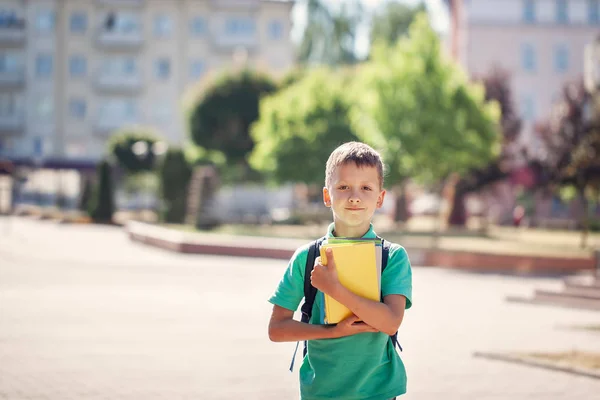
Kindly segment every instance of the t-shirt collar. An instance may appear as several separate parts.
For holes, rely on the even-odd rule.
[[[364,238],[373,239],[377,237],[377,236],[374,230],[373,224],[371,223],[369,227],[369,230],[361,237]],[[331,223],[328,228],[327,237],[330,238],[336,237],[333,233],[335,227],[335,223]]]

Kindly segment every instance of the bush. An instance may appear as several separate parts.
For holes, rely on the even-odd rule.
[[[97,169],[97,184],[94,189],[88,212],[94,222],[103,223],[112,223],[112,217],[115,208],[114,197],[114,191],[111,173],[111,166],[107,160],[103,160],[99,165]]]
[[[183,223],[185,218],[186,212],[187,193],[191,175],[191,169],[185,158],[183,151],[180,149],[169,149],[160,167],[159,173],[160,183],[160,193],[162,202],[161,213],[161,221],[169,223]]]

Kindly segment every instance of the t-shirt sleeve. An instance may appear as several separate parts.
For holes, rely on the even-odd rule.
[[[412,306],[412,271],[408,255],[405,249],[401,246],[395,244],[391,244],[388,263],[383,273],[381,283],[382,295],[399,294],[406,297],[406,310]]]
[[[274,293],[268,301],[273,304],[285,308],[289,310],[296,311],[304,296],[304,280],[305,268],[307,257],[308,245],[297,250],[292,257],[285,272]]]

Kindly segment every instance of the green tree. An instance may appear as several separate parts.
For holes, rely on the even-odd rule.
[[[153,130],[146,128],[128,128],[118,132],[109,139],[108,144],[109,154],[113,155],[119,165],[129,174],[133,174],[150,171],[154,168],[156,154],[152,149],[153,145],[159,141],[159,136]],[[139,142],[144,143],[146,151],[142,154],[135,154],[135,149],[134,144]]]
[[[103,223],[111,223],[113,214],[115,209],[114,196],[114,191],[111,172],[111,165],[107,160],[103,160],[97,168],[97,184],[94,189],[88,212],[94,222]]]
[[[289,182],[301,182],[312,184],[323,185],[324,179],[325,162],[331,151],[341,143],[357,139],[350,122],[349,115],[351,105],[346,94],[345,80],[325,67],[309,71],[304,79],[275,94],[264,99],[261,103],[261,118],[252,126],[252,136],[257,144],[249,159],[252,166],[261,171],[278,183]]]
[[[298,53],[298,61],[303,64],[326,64],[331,66],[356,63],[357,59],[355,48],[358,28],[362,20],[363,12],[360,1],[355,0],[348,2],[344,2],[336,9],[327,6],[323,0],[304,0],[304,6],[306,7],[307,21]]]
[[[184,153],[181,149],[176,149],[170,148],[167,152],[160,166],[159,174],[160,178],[160,193],[163,204],[161,212],[161,220],[168,223],[183,223],[185,218],[188,186],[190,181],[191,173],[190,165],[187,162]]]
[[[383,43],[391,47],[395,44],[398,39],[407,35],[411,24],[417,15],[425,11],[425,5],[421,2],[416,7],[394,1],[389,1],[379,11],[375,13],[371,21],[370,39],[371,45],[378,43]]]
[[[472,168],[483,166],[496,156],[499,150],[498,109],[497,104],[485,102],[483,86],[476,84],[470,84],[462,71],[443,55],[438,37],[431,28],[425,15],[420,13],[411,26],[408,37],[400,39],[392,49],[378,44],[372,54],[373,58],[364,68],[361,82],[356,90],[361,94],[361,105],[353,117],[360,135],[373,141],[377,147],[382,149],[388,166],[390,183],[399,183],[410,177],[423,183],[436,184],[455,173],[461,174]]]
[[[228,168],[233,169],[237,168],[241,169],[240,178],[246,178],[250,173],[247,163],[246,158],[254,147],[254,142],[249,133],[250,125],[259,118],[259,102],[262,96],[274,92],[277,86],[270,78],[245,69],[242,73],[224,75],[202,94],[189,111],[189,128],[193,142],[205,150],[221,153]]]

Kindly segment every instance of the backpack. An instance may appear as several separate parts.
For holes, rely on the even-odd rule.
[[[300,321],[308,324],[312,315],[312,310],[316,296],[317,290],[311,283],[310,277],[313,269],[315,260],[320,251],[321,244],[326,240],[326,236],[314,241],[310,244],[305,267],[304,284],[304,303],[301,309],[302,316]],[[388,262],[390,246],[389,242],[377,236],[377,239],[381,240],[382,244],[382,258],[381,273],[383,274]],[[397,339],[398,331],[395,334],[390,336],[393,345],[398,347],[401,351],[403,350]],[[290,371],[293,371],[294,362],[299,343],[298,341],[290,367]],[[303,356],[306,356],[307,350],[307,341],[304,341]],[[383,303],[383,296],[381,295],[381,300]]]

